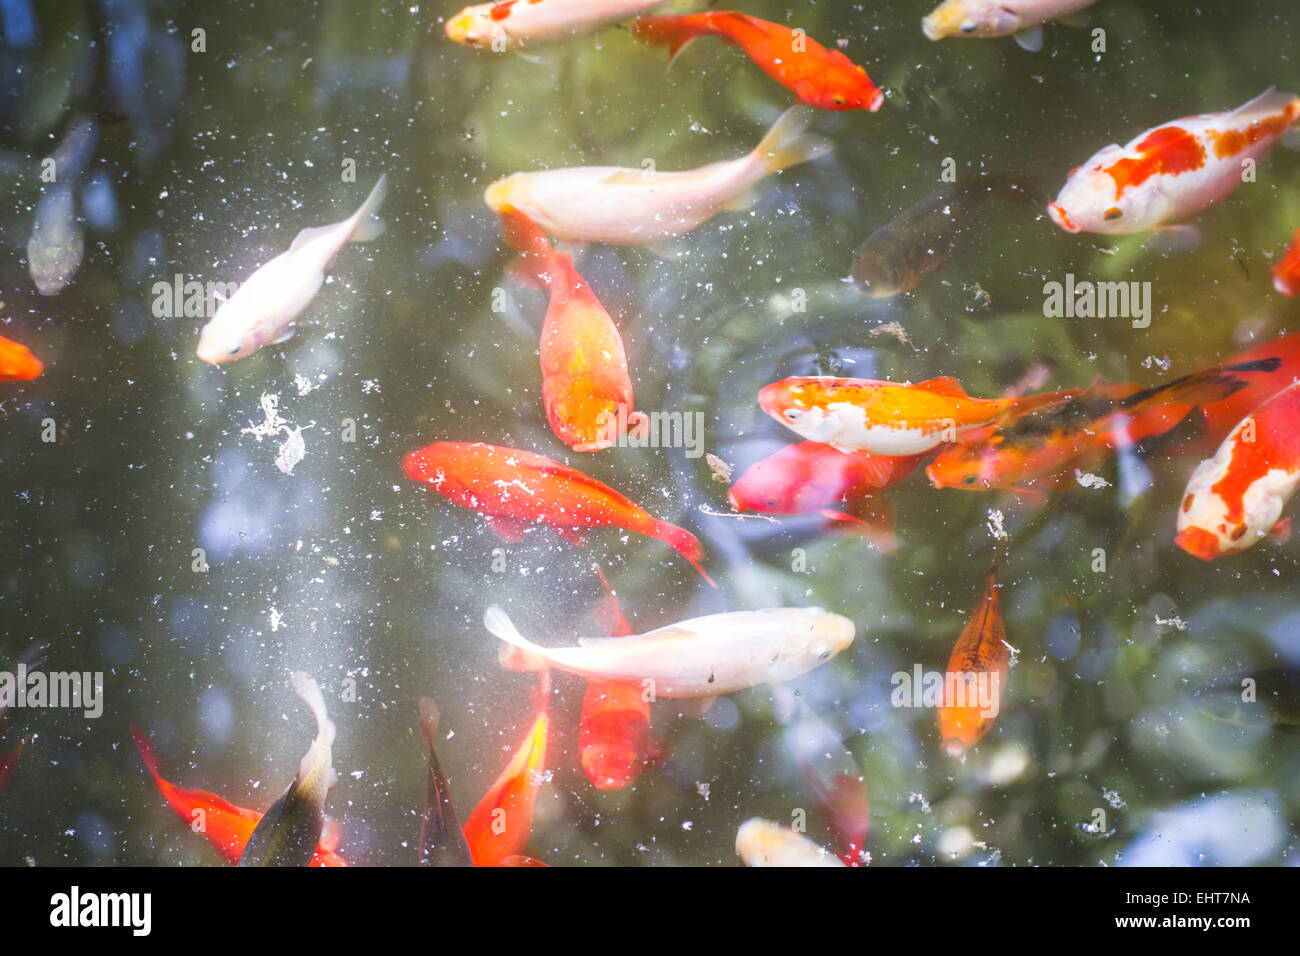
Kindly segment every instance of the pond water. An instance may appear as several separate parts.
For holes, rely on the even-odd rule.
[[[43,668],[103,673],[102,713],[14,707],[0,729],[0,758],[26,743],[0,799],[0,864],[218,864],[221,858],[166,807],[131,742],[131,724],[149,733],[165,777],[263,811],[287,785],[314,732],[288,676],[305,670],[326,690],[339,780],[325,804],[349,864],[414,865],[427,775],[417,701],[430,696],[442,712],[437,751],[462,821],[517,750],[534,717],[534,677],[501,669],[482,614],[498,603],[526,635],[551,646],[598,632],[599,564],[636,632],[705,614],[779,606],[821,606],[855,621],[857,641],[835,659],[786,685],[847,747],[869,794],[871,864],[1284,864],[1293,860],[1300,810],[1300,753],[1280,722],[1215,719],[1192,695],[1201,688],[1300,664],[1296,545],[1272,542],[1205,564],[1174,545],[1176,509],[1190,470],[1211,451],[1191,421],[1130,454],[1091,465],[1106,487],[1069,482],[1042,503],[1002,492],[933,489],[921,469],[889,491],[900,546],[891,556],[815,517],[735,518],[703,451],[741,471],[796,439],[757,406],[758,389],[785,376],[819,374],[911,381],[954,375],[972,396],[999,397],[1039,365],[1053,390],[1108,380],[1152,385],[1203,368],[1296,327],[1300,306],[1273,291],[1268,271],[1300,223],[1300,155],[1281,145],[1259,163],[1256,179],[1195,219],[1204,237],[1195,250],[1162,248],[1148,236],[1071,235],[1052,224],[1045,203],[1094,151],[1181,116],[1233,109],[1273,85],[1296,91],[1299,17],[1284,0],[1212,4],[1102,0],[1073,22],[1048,24],[1040,53],[1005,39],[926,39],[923,2],[748,3],[746,12],[836,43],[888,94],[880,111],[818,112],[812,124],[834,151],[763,181],[748,209],[720,213],[667,250],[596,244],[564,246],[621,329],[639,409],[701,416],[700,446],[571,452],[550,431],[542,405],[537,343],[547,294],[517,283],[483,188],[509,173],[589,164],[681,170],[747,153],[793,100],[736,48],[701,39],[673,63],[620,26],[518,56],[455,45],[442,32],[455,5],[5,0],[0,111],[0,334],[27,344],[46,366],[35,381],[0,384],[0,507],[8,542],[0,561],[0,667],[40,646]],[[831,844],[772,690],[765,684],[721,698],[701,717],[672,699],[652,705],[657,761],[624,790],[596,790],[578,763],[582,679],[555,672],[545,769],[527,855],[554,865],[736,865],[736,829],[754,815],[789,824],[806,811],[809,837]],[[715,589],[663,543],[619,529],[594,530],[580,549],[542,526],[514,543],[402,474],[404,454],[443,439],[530,449],[583,471],[698,536]],[[218,367],[194,354],[207,313],[175,315],[174,282],[241,282],[306,228],[345,219],[386,172],[385,234],[342,250],[291,339]],[[933,709],[891,706],[894,673],[942,669],[982,592],[993,545],[994,511],[1007,533],[1000,577],[1007,640],[1017,651],[995,726],[962,760],[942,752]],[[942,190],[948,169],[1021,177],[1032,198],[981,202],[945,264],[901,297],[868,299],[843,281],[865,238]],[[99,132],[75,178],[85,257],[59,295],[40,296],[27,268],[42,166],[80,116]],[[1149,282],[1150,321],[1046,315],[1044,285],[1068,280]],[[1293,674],[1270,685],[1292,702],[1300,690]],[[292,431],[303,443],[296,465],[280,450]]]

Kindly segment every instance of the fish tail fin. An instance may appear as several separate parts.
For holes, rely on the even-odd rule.
[[[1281,366],[1281,360],[1278,356],[1259,360],[1213,367],[1137,393],[1120,403],[1125,410],[1135,411],[1164,406],[1197,406],[1223,401],[1250,384],[1241,376],[1245,374],[1274,372]]]
[[[317,725],[317,735],[309,749],[300,762],[298,773],[298,780],[304,780],[318,765],[329,761],[329,754],[336,736],[335,724],[328,716],[323,695],[316,681],[303,671],[296,671],[291,674],[291,685],[294,691],[311,712]]]
[[[634,36],[648,43],[667,46],[670,53],[669,68],[687,46],[707,31],[707,14],[688,14],[684,15],[652,16],[642,17],[632,22],[631,31]]]
[[[503,642],[499,654],[499,663],[504,669],[518,671],[537,671],[547,669],[547,661],[537,646],[522,636],[508,616],[499,606],[493,605],[486,610],[484,617],[484,625],[489,632]]]
[[[156,778],[160,776],[157,759],[154,753],[149,737],[137,726],[131,723],[129,730],[135,744],[148,771]]]
[[[814,108],[804,105],[796,105],[785,111],[772,127],[752,154],[767,165],[772,173],[827,154],[832,148],[830,142],[808,133],[807,129],[815,113]]]
[[[703,547],[695,536],[686,530],[664,521],[656,520],[652,535],[673,548],[695,567],[709,585],[716,588],[716,584],[704,570],[701,563],[704,558]]]
[[[1004,410],[1014,415],[1022,415],[1040,409],[1065,403],[1078,396],[1081,390],[1063,390],[1025,395],[1010,399]]]
[[[385,172],[380,177],[362,205],[353,217],[355,223],[349,242],[361,242],[376,238],[386,230],[386,223],[378,217],[377,212],[387,193],[387,177]]]

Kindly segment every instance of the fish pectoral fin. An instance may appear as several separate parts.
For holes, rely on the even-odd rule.
[[[293,337],[295,330],[294,326],[291,325],[269,344],[280,344],[287,341]]]
[[[862,535],[878,550],[885,554],[897,554],[898,544],[892,508],[887,500],[866,498],[852,504],[850,513],[824,509],[818,513],[830,520],[842,523],[849,529]]]
[[[531,523],[521,519],[498,515],[485,515],[487,524],[498,537],[507,542],[517,542],[522,538]]]
[[[911,387],[920,390],[924,390],[937,395],[961,398],[969,398],[962,385],[956,378],[949,376],[941,376],[918,383]]]
[[[295,237],[288,252],[292,253],[301,247],[326,234],[337,227],[337,223],[316,227],[310,227],[302,229]]]
[[[1042,24],[1037,24],[1032,27],[1016,32],[1013,37],[1018,46],[1030,52],[1040,52],[1043,47],[1043,31]]]
[[[1270,531],[1269,536],[1274,538],[1280,542],[1284,543],[1290,541],[1292,530],[1292,518],[1289,516],[1279,520]]]
[[[657,257],[669,262],[681,261],[689,256],[689,246],[679,238],[672,238],[649,244],[647,248]]]
[[[1176,224],[1157,227],[1154,233],[1153,247],[1160,253],[1185,253],[1193,251],[1200,246],[1202,239],[1201,231],[1195,226],[1188,224]]]
[[[722,206],[723,211],[742,212],[752,208],[758,199],[758,190],[750,187],[729,198]]]
[[[571,527],[555,526],[553,530],[564,540],[569,543],[576,546],[581,546],[585,545],[586,539],[584,534],[579,528]]]
[[[716,700],[716,697],[704,697],[700,698],[688,698],[681,701],[679,709],[682,716],[691,719],[698,719],[704,716]]]

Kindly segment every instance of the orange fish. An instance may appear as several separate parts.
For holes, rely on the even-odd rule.
[[[1204,405],[1201,410],[1210,438],[1216,442],[1220,441],[1249,413],[1300,377],[1300,332],[1293,332],[1259,344],[1229,359],[1227,365],[1257,362],[1261,360],[1276,359],[1279,363],[1273,371],[1258,371],[1251,375],[1247,385],[1227,399],[1216,403]]]
[[[475,866],[520,865],[506,862],[522,854],[530,839],[535,802],[543,780],[549,721],[548,713],[550,689],[549,673],[541,672],[538,713],[515,755],[467,818],[463,829]]]
[[[170,806],[193,831],[201,834],[231,866],[238,864],[247,843],[263,814],[257,811],[236,806],[219,796],[203,790],[181,788],[164,779],[159,773],[157,761],[148,738],[140,729],[132,725],[130,731],[143,760],[158,788]],[[340,837],[337,824],[331,821],[327,824],[309,866],[346,866],[346,862],[336,852]]]
[[[18,381],[34,379],[43,373],[43,364],[22,344],[0,336],[0,381]]]
[[[588,682],[582,706],[579,730],[579,749],[581,765],[588,778],[598,790],[622,789],[635,780],[650,759],[649,728],[651,708],[641,683],[593,680]],[[602,631],[617,637],[635,633],[622,614],[617,599],[599,567],[594,566],[595,571],[607,595],[607,602],[598,612]]]
[[[633,34],[649,42],[668,45],[674,58],[693,40],[705,35],[715,35],[740,47],[760,69],[792,92],[800,102],[820,109],[833,110],[865,109],[875,112],[883,105],[884,95],[868,77],[864,68],[855,64],[840,51],[827,49],[802,32],[735,11],[712,11],[686,15],[641,17],[632,23]]]
[[[1001,488],[1021,491],[1043,477],[1053,476],[1082,455],[1124,447],[1174,428],[1197,406],[1223,401],[1251,384],[1244,374],[1274,372],[1281,361],[1277,357],[1216,367],[1146,389],[1134,384],[1096,384],[1066,404],[1020,416],[1005,427],[990,426],[989,433],[979,440],[946,447],[926,469],[933,486],[982,490]]]
[[[571,544],[583,544],[580,528],[618,526],[662,541],[681,553],[712,586],[713,582],[701,567],[703,549],[696,537],[685,530],[658,519],[610,487],[574,469],[534,453],[482,443],[439,442],[407,454],[402,465],[407,477],[422,484],[456,504],[481,512],[494,532],[507,541],[517,541],[532,523],[546,523]]]
[[[1008,673],[1009,653],[998,591],[996,560],[989,573],[985,591],[973,615],[965,626],[954,647],[945,674],[943,703],[938,709],[938,726],[943,749],[949,756],[960,757],[986,734],[996,719]]]
[[[1280,293],[1288,297],[1293,298],[1300,296],[1300,230],[1297,230],[1288,249],[1283,258],[1273,265],[1271,270],[1275,289]]]
[[[826,443],[843,452],[865,451],[875,455],[903,456],[921,454],[943,443],[957,441],[965,431],[990,423],[1006,413],[1021,414],[1069,399],[1079,392],[1058,392],[998,399],[971,398],[955,378],[941,377],[910,385],[863,379],[824,377],[791,377],[760,389],[759,405],[768,414],[809,441]]]
[[[499,210],[505,240],[522,254],[517,264],[525,272],[524,279],[550,291],[550,300],[541,334],[540,355],[543,378],[543,402],[553,432],[575,451],[595,451],[612,446],[617,439],[619,419],[626,421],[632,413],[633,389],[627,367],[627,358],[617,326],[577,270],[570,255],[557,253],[534,221],[508,204]]]

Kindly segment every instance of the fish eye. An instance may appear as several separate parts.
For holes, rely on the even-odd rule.
[[[788,408],[783,413],[783,417],[789,421],[797,421],[802,414],[801,410],[794,408]]]
[[[1239,541],[1246,533],[1247,529],[1245,524],[1238,524],[1230,536],[1231,541]]]
[[[228,355],[232,356],[238,354],[241,348],[240,344],[237,344],[228,351]]]
[[[778,498],[773,497],[766,499],[766,505],[769,507],[775,507],[778,503]]]
[[[823,661],[828,660],[832,655],[832,651],[828,648],[821,651],[817,656],[817,661]]]
[[[959,26],[962,33],[973,33],[977,28],[977,23],[973,20],[966,20]]]
[[[843,106],[846,102],[845,98],[841,95],[835,95],[831,98],[833,103],[838,106]]]
[[[1113,221],[1122,218],[1123,214],[1122,210],[1118,207],[1112,207],[1104,212],[1104,219],[1107,221]]]
[[[973,475],[968,475],[963,480],[966,485],[972,485],[976,484],[977,480],[977,476]]]

